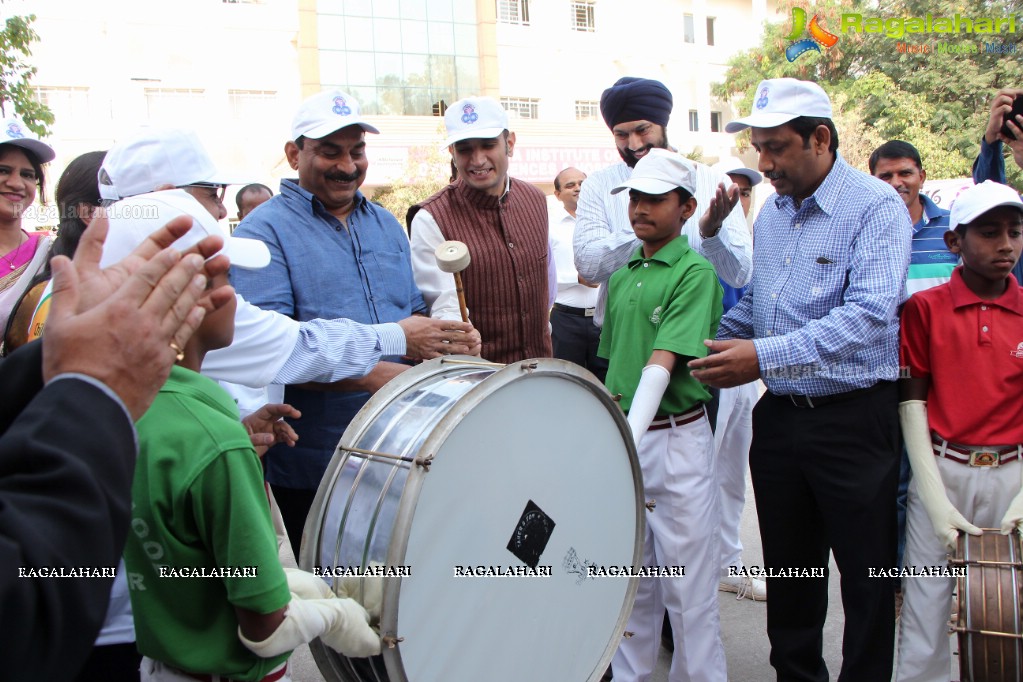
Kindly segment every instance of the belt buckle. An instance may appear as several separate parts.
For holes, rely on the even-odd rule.
[[[584,309],[584,317],[593,317],[595,313],[595,308],[588,308]]]
[[[998,452],[994,450],[971,450],[970,453],[969,465],[975,467],[996,467],[1000,465],[1000,456]]]

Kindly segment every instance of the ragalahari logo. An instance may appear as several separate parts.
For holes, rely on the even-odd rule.
[[[792,11],[793,21],[791,33],[787,36],[787,40],[794,41],[786,48],[785,53],[788,61],[792,62],[806,52],[811,51],[821,52],[821,47],[828,48],[832,47],[837,43],[839,38],[821,27],[819,15],[815,14],[807,27],[807,13],[803,8],[794,7]],[[807,29],[811,37],[799,39]]]

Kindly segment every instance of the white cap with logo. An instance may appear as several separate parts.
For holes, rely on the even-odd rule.
[[[779,126],[797,117],[832,118],[832,108],[830,100],[824,90],[816,83],[789,78],[780,78],[761,81],[754,94],[752,115],[728,123],[724,129],[729,133],[737,133],[749,127],[768,128]]]
[[[109,231],[103,249],[100,266],[106,267],[125,258],[149,236],[173,218],[183,215],[192,216],[193,226],[186,234],[174,242],[173,247],[183,252],[207,236],[218,235],[224,238],[224,247],[220,253],[227,255],[233,268],[257,269],[265,267],[270,261],[270,254],[266,244],[259,240],[235,237],[227,233],[205,207],[184,190],[166,190],[134,196],[120,201],[108,209],[109,219]]]
[[[751,186],[755,186],[762,182],[763,176],[757,171],[749,168],[739,159],[732,157],[724,157],[710,168],[718,173],[728,175],[741,175],[749,179]]]
[[[291,140],[296,140],[300,137],[319,139],[327,136],[343,128],[353,125],[358,125],[366,132],[378,134],[379,130],[365,121],[361,114],[359,104],[355,98],[340,90],[335,89],[321,92],[308,98],[301,104],[292,121]]]
[[[24,123],[21,119],[15,116],[8,116],[2,121],[0,132],[0,144],[8,144],[20,147],[33,153],[40,163],[47,163],[53,160],[56,155],[52,147],[41,141],[34,134]]]
[[[99,189],[102,199],[113,201],[151,192],[164,185],[182,186],[201,183],[215,185],[239,184],[243,181],[221,175],[218,171],[195,133],[191,130],[176,128],[144,127],[114,144],[107,154],[98,174]]]
[[[507,113],[498,101],[490,97],[479,96],[462,99],[449,106],[445,112],[444,119],[448,137],[442,147],[446,148],[457,142],[468,139],[492,139],[502,134],[509,126]]]
[[[695,168],[691,162],[675,152],[669,150],[654,148],[641,158],[633,169],[629,179],[611,190],[611,194],[616,194],[627,189],[634,189],[645,194],[655,195],[666,194],[678,187],[686,190],[691,194],[695,194]]]
[[[962,192],[951,205],[948,230],[953,230],[961,224],[969,224],[988,211],[1001,206],[1010,206],[1023,210],[1023,201],[1016,190],[1006,185],[987,180],[982,183],[974,186]]]

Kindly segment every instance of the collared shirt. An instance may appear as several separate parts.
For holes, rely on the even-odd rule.
[[[833,166],[817,190],[797,207],[791,196],[778,196],[764,205],[753,226],[759,240],[754,255],[753,280],[745,296],[722,319],[717,338],[754,338],[762,378],[773,393],[822,396],[870,386],[881,380],[895,380],[898,375],[898,312],[910,256],[911,226],[905,204],[892,187],[848,165],[838,154]]]
[[[579,273],[588,281],[601,284],[594,324],[602,324],[606,295],[606,282],[614,272],[626,264],[640,241],[635,235],[628,216],[629,193],[624,191],[612,196],[609,192],[631,176],[632,169],[622,161],[590,175],[583,184],[579,199],[574,240],[575,262]],[[752,262],[752,239],[741,205],[737,203],[717,234],[707,239],[700,237],[699,219],[709,207],[720,182],[729,187],[732,181],[703,164],[696,163],[696,211],[683,227],[683,234],[687,237],[690,247],[709,261],[723,281],[735,287],[745,286],[750,278]]]
[[[426,305],[412,277],[408,236],[389,212],[365,199],[358,191],[346,225],[327,211],[320,201],[292,180],[282,180],[280,193],[245,218],[234,234],[265,241],[272,257],[270,265],[260,270],[236,270],[230,275],[238,290],[254,304],[300,321],[344,317],[366,325],[397,321],[416,313],[426,313]],[[295,448],[272,448],[264,458],[268,480],[275,485],[300,489],[315,489],[349,420],[356,414],[369,396],[365,393],[327,393],[287,386],[286,401],[302,411],[302,438]]]
[[[923,205],[923,213],[921,219],[913,225],[913,235],[911,243],[911,258],[904,296],[907,298],[915,293],[944,283],[948,281],[959,260],[958,256],[950,252],[944,242],[944,234],[948,231],[949,221],[949,211],[938,207],[927,195],[920,193],[919,198]]]
[[[680,414],[710,400],[711,395],[706,386],[692,378],[683,359],[704,357],[708,352],[703,340],[714,335],[722,313],[722,289],[712,266],[689,246],[683,234],[662,247],[648,259],[644,256],[642,247],[637,248],[626,266],[614,274],[608,284],[609,293],[606,319],[597,354],[610,360],[605,386],[613,393],[622,395],[620,406],[627,412],[630,408],[643,370],[654,350],[665,350],[680,356],[658,409],[659,414]]]
[[[1023,380],[1023,293],[1014,278],[1009,277],[1006,291],[995,300],[980,299],[966,284],[959,266],[948,283],[916,294],[906,303],[902,315],[901,359],[913,378],[930,379],[927,400],[929,425],[936,433],[951,442],[974,445],[1010,445],[1023,443],[1023,401],[1018,400],[1018,388]]]
[[[573,238],[577,221],[559,202],[557,206],[549,205],[549,238],[557,273],[557,288],[556,303],[578,308],[594,308],[597,301],[598,289],[578,283],[579,274],[574,264]]]

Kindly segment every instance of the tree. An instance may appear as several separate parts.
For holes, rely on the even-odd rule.
[[[442,152],[434,146],[418,146],[410,148],[402,174],[393,185],[379,188],[373,194],[372,201],[381,205],[395,216],[401,225],[405,225],[405,216],[411,206],[428,198],[448,184],[450,176],[450,158],[446,152]]]
[[[47,134],[49,125],[53,123],[54,117],[46,105],[37,99],[31,85],[31,81],[36,72],[36,68],[28,63],[27,58],[31,56],[31,44],[38,40],[38,35],[30,26],[35,20],[35,14],[26,16],[12,16],[6,19],[3,29],[0,33],[0,115],[5,116],[17,114],[33,132],[42,137]]]
[[[730,98],[741,112],[750,112],[754,88],[764,78],[791,77],[819,82],[831,95],[843,156],[865,170],[865,159],[875,146],[888,139],[905,139],[919,149],[930,178],[969,176],[987,120],[988,103],[997,88],[1023,85],[1023,67],[1015,54],[947,54],[935,52],[939,43],[980,46],[985,42],[1015,42],[1015,34],[927,34],[905,32],[907,17],[984,17],[1007,18],[1018,14],[1023,4],[1017,0],[888,0],[880,6],[865,0],[821,0],[810,3],[793,0],[778,0],[778,14],[792,18],[794,8],[805,8],[807,19],[817,14],[823,27],[840,38],[834,46],[805,54],[788,63],[784,49],[793,42],[793,20],[766,25],[760,45],[732,58],[724,82],[714,88],[716,96]],[[841,32],[843,13],[890,20],[885,33]],[[1023,179],[1015,165],[1010,163],[1010,182]],[[900,45],[927,48],[927,52],[898,51]]]

